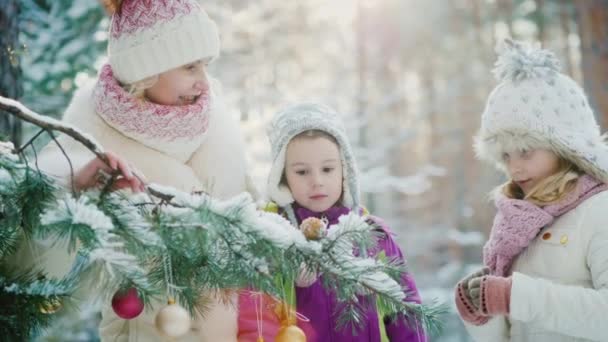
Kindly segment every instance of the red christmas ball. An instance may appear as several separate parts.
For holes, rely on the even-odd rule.
[[[116,292],[112,299],[112,307],[115,313],[120,317],[127,320],[132,319],[136,317],[143,311],[144,307],[144,303],[139,297],[136,288],[130,288],[126,290],[120,290]]]

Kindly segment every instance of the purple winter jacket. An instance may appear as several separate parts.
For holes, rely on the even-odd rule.
[[[334,292],[326,290],[322,284],[322,274],[319,279],[309,287],[296,287],[296,308],[297,312],[308,318],[310,322],[302,324],[302,328],[310,332],[307,342],[381,342],[381,336],[379,318],[374,298],[361,296],[358,298],[366,308],[364,316],[366,324],[360,327],[356,327],[354,333],[351,325],[337,331],[337,302]],[[414,328],[407,324],[404,318],[392,320],[385,318],[384,323],[387,336],[391,342],[426,342],[427,338],[422,327],[412,324]],[[400,249],[393,239],[393,235],[383,221],[377,218],[372,218],[374,223],[386,234],[378,241],[378,245],[368,255],[375,256],[383,251],[387,258],[405,261]],[[294,211],[299,224],[305,219],[312,216],[320,217],[325,216],[331,225],[338,223],[338,217],[351,211],[344,207],[334,207],[323,213],[315,213],[303,208],[296,207]],[[404,273],[401,278],[401,284],[409,290],[406,300],[409,302],[422,303],[413,278],[410,274]]]

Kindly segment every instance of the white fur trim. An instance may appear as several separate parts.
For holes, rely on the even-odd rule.
[[[271,167],[268,179],[267,188],[267,192],[269,197],[278,205],[282,207],[286,206],[294,202],[294,199],[288,187],[280,184],[281,179],[284,171],[285,159],[285,155],[287,146],[285,145],[279,152],[276,158]]]
[[[503,131],[488,137],[476,136],[474,146],[478,158],[487,161],[494,163],[499,170],[506,171],[505,166],[502,160],[502,154],[506,152],[510,152],[527,149],[536,149],[540,148],[552,151],[557,155],[573,163],[582,170],[588,174],[601,181],[608,183],[608,145],[600,140],[584,139],[584,137],[566,138],[567,140],[557,137],[548,136],[528,131],[521,130],[519,131]]]
[[[283,207],[294,202],[293,196],[286,186],[278,186],[284,169],[286,148],[293,137],[308,130],[319,130],[327,133],[335,138],[341,153],[341,158],[343,169],[343,205],[353,208],[359,207],[359,200],[360,194],[358,180],[358,172],[354,155],[345,132],[344,126],[337,113],[332,109],[322,105],[311,103],[304,103],[289,107],[276,114],[267,129],[272,151],[273,161],[267,185],[267,194],[270,200]]]

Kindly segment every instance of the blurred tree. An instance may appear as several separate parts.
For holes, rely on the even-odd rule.
[[[608,0],[576,0],[577,20],[581,43],[581,64],[584,83],[591,105],[595,110],[601,125],[606,129],[608,126]]]
[[[6,97],[18,99],[23,95],[22,78],[22,72],[20,64],[20,55],[24,52],[24,48],[19,44],[19,24],[18,26],[20,8],[18,0],[5,0],[0,3],[0,46],[0,95]],[[3,138],[11,141],[17,146],[20,144],[22,136],[22,126],[20,121],[9,115],[0,111],[0,134]]]
[[[21,39],[28,47],[28,51],[22,60],[24,71],[24,87],[25,93],[22,101],[34,110],[60,117],[66,108],[75,88],[76,77],[79,73],[92,75],[96,73],[96,62],[105,49],[107,39],[105,33],[108,22],[107,17],[98,1],[46,0],[20,0],[21,7],[20,22]]]

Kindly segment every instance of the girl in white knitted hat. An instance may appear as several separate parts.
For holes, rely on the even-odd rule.
[[[365,214],[360,205],[358,172],[354,155],[341,120],[336,112],[327,106],[306,103],[289,107],[276,114],[267,130],[272,150],[272,164],[267,185],[268,196],[274,207],[298,228],[304,220],[311,218],[323,219],[330,226],[338,223],[339,217],[353,211],[360,214]],[[364,296],[359,297],[364,313],[361,324],[352,331],[351,327],[338,328],[336,312],[339,308],[334,292],[326,289],[322,284],[322,276],[309,272],[302,272],[296,281],[296,311],[310,320],[309,324],[299,321],[310,342],[354,341],[381,342],[381,331],[385,329],[389,341],[426,342],[425,332],[414,323],[408,325],[403,318],[389,319],[379,319],[374,300]],[[241,295],[239,322],[240,341],[254,341],[256,336],[261,333],[255,323],[255,300]],[[370,218],[370,222],[377,226],[382,236],[369,256],[385,253],[386,258],[404,260],[403,255],[390,230],[380,218]],[[407,291],[407,301],[420,303],[420,298],[413,277],[404,272],[400,282]],[[279,324],[267,321],[263,329],[265,340],[273,341]]]
[[[467,328],[476,341],[606,341],[608,322],[608,218],[605,211],[608,207],[608,150],[583,90],[573,80],[559,72],[559,63],[551,52],[507,40],[502,48],[495,71],[500,83],[489,96],[475,147],[478,156],[505,171],[509,181],[494,192],[497,212],[489,239],[483,250],[485,268],[461,280],[456,288],[455,299],[458,310]]]
[[[218,198],[227,198],[248,190],[243,142],[238,123],[223,106],[217,82],[211,80],[207,73],[208,64],[219,55],[219,39],[217,27],[195,0],[125,0],[121,1],[105,1],[112,12],[108,48],[109,63],[103,66],[96,82],[78,89],[63,119],[91,135],[107,150],[117,151],[152,182],[173,187],[186,192],[202,190]],[[236,313],[232,305],[225,305],[219,302],[209,304],[205,317],[195,316],[191,331],[179,341],[236,341]],[[101,340],[157,341],[162,339],[154,325],[155,312],[149,311],[129,321],[118,318],[109,305],[104,310],[100,330]],[[47,147],[40,158],[41,167],[51,174],[64,177],[69,174],[69,166],[62,159],[60,150],[53,144]],[[51,275],[61,276],[67,272],[73,258],[61,250],[51,250],[40,258]],[[77,169],[92,158],[91,153],[69,137],[61,137],[59,141]]]

